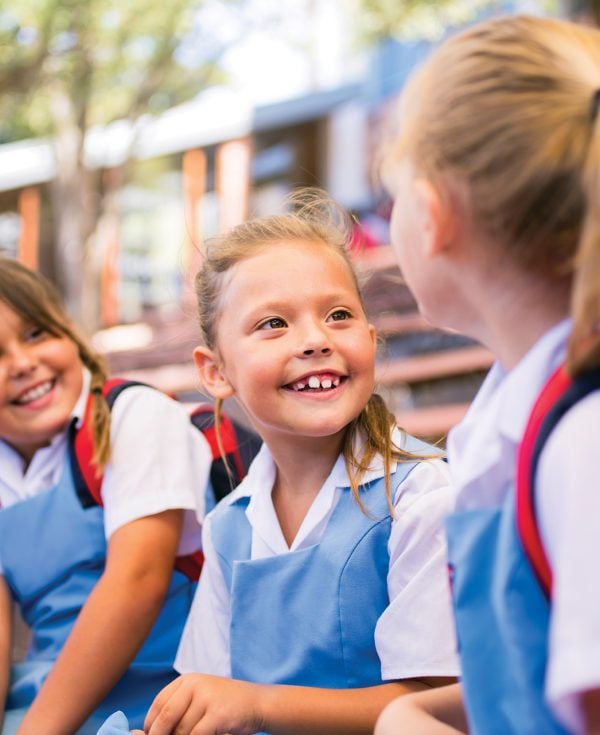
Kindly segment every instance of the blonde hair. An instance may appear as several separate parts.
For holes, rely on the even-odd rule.
[[[250,220],[206,242],[203,265],[196,277],[196,289],[200,326],[205,344],[211,349],[216,349],[217,326],[220,309],[220,298],[226,273],[237,263],[252,256],[267,247],[276,248],[285,243],[307,241],[320,244],[340,255],[347,266],[364,308],[360,286],[347,249],[351,236],[352,217],[319,189],[301,189],[287,199],[293,212]],[[359,493],[359,484],[375,455],[381,455],[384,463],[386,493],[391,510],[390,468],[393,461],[409,461],[423,457],[403,451],[393,443],[390,430],[396,420],[379,395],[373,393],[364,409],[349,425],[345,434],[342,450],[353,493],[359,504],[363,508]],[[364,451],[360,457],[356,456],[356,440],[359,435],[364,436]],[[219,417],[221,405],[218,399],[215,414]]]
[[[60,296],[52,283],[39,274],[35,273],[16,261],[5,257],[0,257],[0,299],[26,323],[39,327],[51,335],[58,337],[66,337],[76,345],[81,361],[91,372],[92,413],[93,461],[99,472],[104,468],[110,457],[110,411],[102,393],[102,387],[106,379],[106,370],[102,357],[94,352],[64,311]]]
[[[392,175],[395,162],[408,155],[417,169],[438,183],[446,173],[467,183],[472,216],[475,222],[508,252],[518,265],[554,277],[572,277],[572,313],[575,321],[567,361],[574,374],[600,362],[600,115],[597,91],[600,87],[600,30],[554,19],[511,15],[481,23],[445,42],[410,80],[401,99],[401,131],[387,153],[383,176]]]

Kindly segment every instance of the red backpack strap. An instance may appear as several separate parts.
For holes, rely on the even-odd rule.
[[[535,500],[535,478],[541,452],[552,431],[568,410],[591,392],[600,388],[600,367],[573,380],[567,372],[565,366],[561,366],[552,375],[540,393],[530,415],[517,455],[516,500],[517,530],[527,557],[546,597],[550,600],[552,593],[552,571],[542,541],[537,519]]]
[[[230,492],[245,476],[251,462],[258,452],[262,443],[258,436],[224,414],[220,415],[219,430],[219,435],[227,463],[227,466],[220,452],[215,419],[214,408],[213,404],[199,404],[190,415],[192,423],[201,431],[208,442],[211,449],[213,459],[210,475],[211,483],[217,502]]]
[[[79,427],[77,427],[77,421],[73,421],[69,429],[68,442],[69,461],[76,492],[83,508],[103,505],[101,491],[103,475],[97,472],[92,460],[93,456],[93,439],[91,421],[91,415],[93,403],[93,396],[90,392],[83,417]],[[133,385],[142,385],[140,383],[119,378],[113,378],[105,382],[102,391],[110,410],[118,395],[125,389]]]
[[[210,472],[211,482],[217,502],[242,480],[250,463],[260,447],[262,441],[256,435],[222,414],[218,431],[231,471],[231,479],[228,473],[218,446],[214,414],[214,407],[210,404],[201,404],[190,414],[190,420],[205,436],[210,446],[213,459]],[[76,492],[83,507],[103,506],[102,489],[103,474],[97,473],[92,461],[93,453],[93,441],[91,425],[91,416],[93,397],[90,393],[81,425],[77,428],[77,421],[73,421],[69,430],[69,459]],[[202,551],[198,551],[176,558],[174,567],[193,580],[198,580],[204,559]],[[116,399],[122,391],[132,386],[147,384],[118,378],[107,380],[103,387],[103,394],[111,411]]]
[[[552,584],[552,572],[542,542],[535,511],[534,483],[535,469],[534,455],[540,455],[537,449],[538,439],[543,423],[549,412],[571,384],[571,379],[562,365],[550,378],[540,393],[532,410],[518,451],[516,499],[517,529],[527,557],[546,596],[550,597]]]

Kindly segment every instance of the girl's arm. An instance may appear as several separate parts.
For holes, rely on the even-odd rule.
[[[279,685],[266,685],[200,674],[187,674],[181,676],[162,690],[149,710],[145,724],[145,732],[149,735],[169,735],[175,731],[180,735],[186,735],[193,731],[195,735],[211,735],[216,732],[244,735],[264,731],[276,735],[306,735],[310,733],[321,735],[371,735],[380,711],[393,699],[401,695],[428,689],[429,684],[423,681],[408,680],[359,689],[338,690]]]
[[[71,632],[46,681],[36,697],[18,731],[19,735],[56,735],[75,732],[125,672],[146,638],[161,609],[171,578],[182,525],[183,510],[170,510],[130,522],[113,533],[108,544],[105,570],[83,607]]]
[[[4,576],[0,576],[0,705],[0,730],[1,732],[5,708],[6,699],[9,687],[12,655],[12,621],[13,609],[12,600],[8,586],[6,583]]]
[[[468,733],[468,727],[462,700],[460,684],[453,684],[433,690],[394,700],[384,709],[377,722],[374,735],[400,735],[405,732],[414,735],[456,735]]]

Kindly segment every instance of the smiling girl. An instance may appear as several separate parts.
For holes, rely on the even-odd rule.
[[[378,713],[393,697],[437,685],[457,675],[441,520],[451,501],[446,467],[436,450],[401,431],[374,389],[375,329],[368,323],[356,277],[346,251],[350,231],[334,204],[315,191],[293,202],[300,207],[292,214],[250,221],[209,243],[196,285],[204,344],[195,350],[195,363],[206,390],[218,401],[233,397],[243,408],[265,443],[242,485],[209,515],[204,530],[205,567],[175,662],[184,675],[163,690],[149,711],[145,728],[152,735],[196,733],[371,733]]]
[[[3,733],[58,735],[93,732],[118,702],[140,726],[153,694],[175,677],[172,663],[196,583],[174,568],[175,557],[199,550],[199,521],[211,459],[210,450],[200,433],[191,426],[185,409],[159,392],[144,386],[133,386],[118,399],[111,414],[101,390],[106,378],[101,358],[92,351],[68,319],[51,284],[14,261],[0,257],[0,717],[4,713]],[[96,468],[104,471],[102,490],[103,508],[78,492],[70,467],[69,438],[85,417],[91,415]],[[26,661],[11,668],[12,602],[16,601],[32,634]]]

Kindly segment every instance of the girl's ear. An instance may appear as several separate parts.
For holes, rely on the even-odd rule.
[[[221,367],[221,363],[214,351],[202,346],[194,348],[193,356],[197,371],[201,382],[206,391],[213,397],[223,399],[227,398],[233,395],[235,391]]]
[[[430,181],[424,178],[415,180],[414,185],[419,205],[424,236],[425,254],[430,257],[443,253],[452,247],[457,230],[457,212],[453,206],[451,198],[446,196]]]

